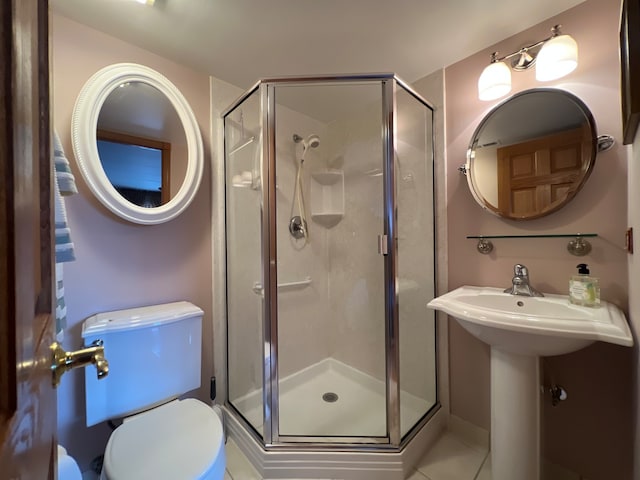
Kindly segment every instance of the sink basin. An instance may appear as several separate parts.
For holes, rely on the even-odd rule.
[[[625,346],[632,346],[634,341],[622,310],[612,304],[603,301],[598,309],[574,305],[569,302],[568,296],[547,294],[543,297],[530,297],[507,294],[500,288],[463,286],[433,300],[427,305],[431,308],[441,310],[456,318],[463,327],[473,335],[498,350],[522,355],[543,356],[566,354],[583,348],[598,340]]]

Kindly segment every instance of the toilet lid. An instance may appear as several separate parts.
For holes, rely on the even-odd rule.
[[[128,419],[112,433],[107,445],[104,458],[104,472],[109,480],[115,480],[151,478],[157,480],[196,479],[207,478],[210,471],[219,467],[224,471],[224,465],[216,465],[218,459],[224,464],[223,439],[223,433],[220,419],[210,407],[195,399],[187,399],[174,401]]]

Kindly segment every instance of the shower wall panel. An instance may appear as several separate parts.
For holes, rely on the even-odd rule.
[[[309,216],[309,243],[294,239],[289,232],[289,223],[292,213],[297,169],[302,151],[302,145],[293,141],[294,133],[306,138],[311,132],[321,137],[321,146],[307,151],[303,169],[303,188],[308,214],[310,210],[310,172],[324,168],[326,128],[325,124],[315,119],[277,103],[276,108],[276,167],[277,187],[276,196],[278,251],[278,284],[295,282],[310,278],[311,282],[309,286],[298,288],[279,288],[278,293],[278,337],[279,375],[281,379],[320,361],[330,355],[332,328],[326,323],[330,318],[328,304],[328,264],[327,231],[313,224]],[[280,87],[276,91],[276,103],[280,89],[285,87]]]
[[[329,294],[334,334],[333,357],[382,381],[385,377],[385,358],[380,353],[385,351],[385,330],[383,326],[385,306],[384,291],[384,269],[382,257],[377,250],[377,236],[383,234],[383,148],[381,138],[381,126],[382,116],[380,94],[378,92],[378,101],[329,124],[328,134],[331,144],[329,167],[343,169],[345,182],[345,215],[341,222],[329,231]],[[381,92],[379,85],[366,87]]]

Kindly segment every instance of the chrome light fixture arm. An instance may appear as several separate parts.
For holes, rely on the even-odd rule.
[[[511,89],[511,70],[504,61],[513,58],[510,67],[517,72],[526,70],[535,64],[537,59],[536,80],[541,81],[548,81],[563,77],[575,69],[577,65],[577,43],[568,35],[563,35],[560,31],[561,25],[555,25],[551,30],[551,36],[539,41],[523,47],[516,51],[500,57],[497,52],[492,52],[490,63],[483,71],[478,81],[478,92],[480,100],[494,100],[508,93]]]
[[[521,48],[518,50],[501,57],[497,57],[498,51],[492,53],[490,63],[501,62],[512,58],[516,56],[520,56],[511,62],[511,67],[517,71],[523,71],[529,68],[535,64],[536,56],[529,53],[530,51],[542,46],[544,44],[553,38],[561,35],[560,29],[562,26],[558,24],[553,26],[551,30],[552,35],[542,40]]]

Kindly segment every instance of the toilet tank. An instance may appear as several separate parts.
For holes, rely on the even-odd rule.
[[[86,346],[97,340],[103,340],[105,356],[109,363],[109,374],[98,381],[95,368],[85,367],[86,425],[91,426],[106,420],[125,417],[166,402],[200,386],[201,380],[201,335],[203,310],[188,302],[170,303],[96,314],[85,321],[81,332]]]

